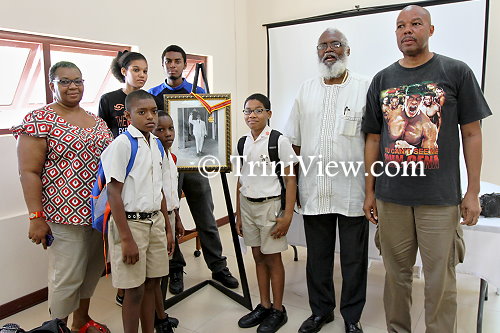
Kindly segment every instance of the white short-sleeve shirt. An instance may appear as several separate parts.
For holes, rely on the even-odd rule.
[[[106,149],[101,156],[101,161],[106,179],[108,184],[112,178],[124,184],[121,195],[126,212],[153,212],[161,209],[163,176],[163,172],[162,168],[163,162],[160,150],[155,136],[151,132],[149,136],[149,143],[141,132],[131,124],[127,129],[133,137],[138,139],[138,148],[136,157],[132,169],[126,178],[126,168],[130,159],[131,151],[131,146],[130,141],[126,135],[119,135]]]
[[[246,157],[246,161],[242,162],[241,175],[239,179],[241,185],[240,192],[243,196],[251,198],[260,198],[276,196],[281,194],[281,186],[279,180],[274,173],[273,165],[270,160],[268,146],[271,130],[270,126],[266,126],[258,137],[254,140],[251,133],[247,133],[242,155]],[[290,141],[282,134],[278,140],[278,154],[280,161],[286,166],[292,165],[297,162],[297,157],[292,148]]]
[[[370,83],[368,79],[357,75],[349,71],[346,81],[341,84],[328,85],[319,77],[307,81],[303,83],[295,99],[285,132],[293,145],[300,146],[300,153],[304,167],[300,168],[298,181],[299,196],[301,207],[298,212],[307,215],[314,215],[335,213],[347,216],[361,216],[365,214],[362,209],[364,200],[364,135],[361,131],[361,122],[365,109],[367,91]],[[344,172],[342,162],[348,169],[349,163],[358,170],[357,174]],[[337,167],[326,169],[327,163],[336,163]]]
[[[178,171],[171,153],[167,151],[168,155],[168,163],[166,162],[165,172],[164,173],[165,177],[163,183],[163,189],[164,193],[167,203],[167,210],[170,211],[179,208],[180,203],[178,193]]]

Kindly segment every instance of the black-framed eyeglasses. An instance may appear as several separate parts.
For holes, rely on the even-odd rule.
[[[250,115],[252,112],[256,114],[257,115],[261,114],[266,111],[270,111],[269,109],[259,108],[253,110],[249,109],[244,109],[242,112],[246,115]]]
[[[321,43],[317,45],[317,50],[324,50],[328,48],[329,45],[332,49],[337,49],[342,47],[343,45],[341,42],[337,41],[332,41],[334,42],[325,43]]]
[[[57,80],[53,80],[52,82],[56,82],[60,85],[64,87],[68,87],[73,83],[77,86],[82,86],[84,82],[84,80],[82,79],[76,79],[72,80],[68,79],[61,79]]]

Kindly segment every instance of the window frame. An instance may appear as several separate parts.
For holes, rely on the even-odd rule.
[[[0,40],[2,40],[2,45],[9,46],[13,46],[20,45],[27,42],[39,44],[42,52],[41,60],[43,68],[36,68],[35,70],[39,75],[42,70],[45,90],[45,101],[47,105],[54,100],[50,89],[48,76],[51,65],[50,51],[54,51],[63,50],[67,52],[68,48],[75,47],[75,52],[96,55],[111,55],[110,53],[116,55],[117,51],[130,50],[133,48],[129,45],[105,43],[104,42],[86,41],[74,39],[67,37],[60,37],[43,35],[39,34],[0,30]],[[34,81],[30,82],[26,82],[29,73],[32,68],[35,56],[34,47],[32,47],[22,71],[13,99],[13,104],[19,97],[18,92],[29,83],[34,85]],[[5,134],[12,134],[11,130],[6,128],[0,128],[0,135]],[[102,89],[111,75],[109,71],[101,86]],[[86,52],[81,52],[82,49],[86,49]],[[80,49],[77,52],[76,48]]]
[[[195,54],[186,54],[186,62],[187,66],[185,71],[183,73],[183,77],[187,79],[189,78],[188,82],[192,82],[192,79],[194,79],[194,72],[196,68],[196,63],[203,63],[204,65],[207,76],[207,81],[208,79],[208,56],[199,55]],[[203,88],[206,92],[206,84],[200,74],[199,78],[198,79],[198,85],[196,86]]]

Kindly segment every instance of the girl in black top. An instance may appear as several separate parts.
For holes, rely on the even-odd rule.
[[[125,83],[124,87],[120,89],[102,95],[99,106],[98,114],[106,123],[115,138],[127,129],[128,123],[123,113],[125,106],[125,98],[130,92],[141,89],[146,83],[148,76],[148,65],[146,59],[141,53],[126,51],[120,51],[111,63],[111,69],[112,73],[120,82]]]

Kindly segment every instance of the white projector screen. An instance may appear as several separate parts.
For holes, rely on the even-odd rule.
[[[348,62],[349,69],[371,79],[376,73],[402,57],[396,42],[395,29],[397,14],[406,4],[363,9],[349,13],[343,12],[315,18],[266,25],[268,30],[268,92],[272,105],[273,115],[271,121],[272,127],[282,131],[288,119],[293,102],[301,82],[318,75],[318,62],[316,50],[317,41],[321,33],[328,27],[335,27],[344,33],[348,40],[351,51]],[[472,68],[480,85],[483,74],[483,63],[485,56],[485,35],[487,19],[488,0],[461,0],[452,1],[421,1],[417,4],[424,6],[430,11],[435,31],[429,42],[431,51],[464,61]]]

